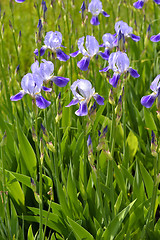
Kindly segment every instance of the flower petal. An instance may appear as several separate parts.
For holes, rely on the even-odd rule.
[[[135,78],[138,78],[140,76],[136,70],[130,67],[128,70],[131,76]]]
[[[114,74],[112,78],[109,79],[109,82],[115,89],[118,83],[118,79],[119,81],[120,75],[118,74]]]
[[[89,64],[90,60],[90,58],[83,57],[78,63],[77,61],[77,66],[83,71],[87,71],[88,69]]]
[[[159,88],[159,84],[158,83],[160,79],[160,74],[156,76],[156,77],[151,84],[150,89],[155,92],[157,92],[157,88]]]
[[[21,91],[15,95],[10,97],[11,102],[12,101],[16,101],[21,100],[26,93],[24,92],[26,91],[21,90],[23,91]]]
[[[96,94],[93,95],[94,98],[99,105],[104,105],[104,98],[100,96],[100,95],[96,93]]]
[[[107,12],[103,11],[102,11],[102,13],[105,17],[109,17],[111,15],[107,14]]]
[[[111,68],[108,66],[104,68],[100,70],[98,71],[100,72],[106,72]]]
[[[20,3],[24,2],[26,0],[15,0],[15,2]]]
[[[72,101],[66,106],[64,107],[69,107],[73,105],[75,105],[80,101],[77,99],[72,99]]]
[[[86,116],[88,113],[87,103],[85,102],[81,102],[80,105],[79,109],[74,113],[78,116]]]
[[[159,42],[160,40],[160,32],[159,34],[151,36],[150,40],[153,42]]]
[[[65,87],[69,81],[69,78],[66,78],[57,76],[55,77],[54,77],[50,80],[53,81],[57,86],[61,87]]]
[[[92,16],[91,20],[90,21],[91,24],[96,26],[97,25],[101,24],[100,23],[98,19],[98,16]]]
[[[44,86],[42,86],[42,90],[46,92],[51,92],[52,90],[52,88],[48,88]]]
[[[133,34],[130,34],[130,36],[132,39],[133,40],[136,42],[138,42],[140,39],[140,37]]]
[[[75,57],[80,53],[79,50],[70,54],[71,57]]]
[[[138,1],[133,4],[133,5],[135,8],[140,9],[143,7],[144,3],[144,1],[138,0]]]
[[[104,53],[100,51],[99,54],[102,58],[108,61],[110,53],[110,52],[107,48],[107,51],[106,49]]]
[[[67,61],[70,57],[70,56],[65,54],[61,49],[56,49],[57,58],[61,61]]]
[[[43,56],[47,48],[48,47],[45,46],[41,47],[40,52],[40,56],[42,56]],[[39,56],[39,54],[38,49],[35,49],[34,54],[37,56]]]
[[[152,94],[145,96],[144,95],[141,99],[141,104],[147,108],[150,108],[153,104],[157,96],[157,94],[152,93]]]
[[[36,98],[36,103],[37,107],[40,107],[38,108],[43,109],[49,106],[51,103],[52,102],[48,101],[40,95],[37,95]]]

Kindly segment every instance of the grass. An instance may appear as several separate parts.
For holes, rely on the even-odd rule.
[[[73,239],[120,240],[159,239],[160,235],[160,212],[159,171],[160,167],[159,158],[159,132],[160,126],[155,102],[149,110],[140,104],[141,97],[151,93],[150,84],[159,73],[159,60],[160,44],[149,41],[151,36],[159,33],[159,7],[151,0],[140,10],[135,9],[131,0],[123,1],[113,0],[115,1],[102,0],[103,8],[111,17],[105,18],[101,13],[99,26],[90,25],[91,14],[86,11],[84,23],[79,12],[82,2],[76,0],[52,1],[46,0],[47,9],[45,22],[43,16],[41,1],[31,1],[27,0],[21,4],[11,1],[4,0],[0,5],[1,9],[0,20],[0,143],[0,239],[31,239]],[[56,59],[47,51],[43,57],[53,62],[55,67],[54,74],[58,76],[68,77],[70,80],[66,87],[62,88],[53,85],[53,91],[44,95],[47,100],[51,101],[51,105],[44,110],[38,109],[33,106],[31,97],[26,94],[21,101],[11,102],[10,97],[20,91],[22,77],[30,71],[30,66],[35,60],[34,49],[42,47],[45,34],[49,31],[62,31],[64,50],[67,54],[78,50],[77,41],[80,37],[93,34],[101,45],[104,33],[115,33],[114,26],[119,19],[125,21],[133,28],[133,32],[141,37],[138,43],[129,38],[125,44],[126,52],[130,60],[130,66],[137,70],[140,75],[138,79],[126,76],[125,87],[121,105],[118,105],[118,98],[122,94],[123,78],[121,76],[121,84],[111,94],[108,74],[98,72],[109,63],[99,57],[91,60],[88,71],[84,72],[77,67],[77,61],[81,59],[81,54],[63,63]],[[65,107],[73,97],[70,87],[73,82],[80,78],[90,80],[96,91],[105,99],[103,107],[98,105],[95,111],[91,115],[83,117],[76,116],[74,112],[78,109],[76,105],[69,108]],[[40,16],[43,21],[42,37],[37,42],[38,22]],[[155,133],[158,146],[153,154],[153,146],[151,147],[151,131]],[[87,141],[89,134],[92,141],[92,146],[87,147]],[[151,24],[151,31],[147,32],[148,25]],[[107,125],[107,132],[103,135],[103,130]],[[40,127],[42,123],[46,130]],[[94,101],[91,99],[90,108]],[[15,70],[19,64],[19,71]],[[61,98],[57,97],[61,91]],[[98,131],[102,132],[100,137]]]

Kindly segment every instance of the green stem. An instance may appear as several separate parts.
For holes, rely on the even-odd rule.
[[[124,77],[124,86],[123,101],[123,134],[124,132],[123,141],[123,164],[126,168],[128,167],[126,156],[126,86],[125,82],[126,80]]]
[[[84,162],[84,187],[86,191],[87,185],[87,158],[88,154],[87,143],[87,133],[86,126],[87,122],[85,116],[82,118],[83,124],[84,138],[84,157],[83,162],[84,160],[83,164]]]

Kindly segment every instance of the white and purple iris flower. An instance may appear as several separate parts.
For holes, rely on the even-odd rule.
[[[65,47],[62,44],[62,35],[61,33],[57,31],[53,32],[54,31],[48,31],[46,35],[44,40],[44,44],[45,44],[40,50],[40,55],[43,56],[46,50],[49,49],[54,53],[56,53],[57,58],[61,61],[67,61],[70,57],[70,56],[65,54],[61,49],[61,47]],[[34,52],[37,57],[39,53],[38,54],[38,49],[34,49],[36,50]]]
[[[35,99],[37,107],[40,107],[38,108],[43,109],[49,106],[51,103],[52,102],[48,101],[44,98],[43,97],[40,92],[41,92],[43,86],[43,80],[38,74],[32,73],[27,73],[22,79],[21,84],[22,90],[17,94],[13,96],[11,96],[10,100],[13,101],[17,101],[22,99],[25,94],[29,94],[33,99]],[[45,90],[44,88],[43,90]]]
[[[99,44],[95,37],[87,35],[86,38],[86,43],[85,41],[86,50],[84,47],[84,41],[85,37],[82,37],[78,40],[77,45],[78,43],[78,48],[79,50],[75,52],[70,54],[71,56],[72,57],[76,57],[79,53],[83,54],[84,57],[77,63],[77,66],[83,71],[87,71],[88,69],[89,63],[91,58],[97,54],[98,54],[99,50]]]
[[[147,108],[150,108],[153,104],[157,97],[158,99],[158,109],[160,106],[160,81],[159,83],[160,77],[160,73],[153,81],[151,84],[150,89],[154,92],[149,95],[145,96],[144,95],[141,99],[141,104]]]
[[[15,0],[15,2],[20,3],[24,2],[26,0]]]
[[[104,53],[100,52],[99,54],[106,60],[108,61],[110,53],[110,50],[117,46],[117,39],[115,34],[113,35],[109,33],[107,33],[103,35],[102,40],[103,40],[103,44],[100,45],[100,47],[105,47],[105,51]]]
[[[130,38],[129,37],[136,42],[140,40],[140,37],[133,34],[133,28],[128,26],[128,24],[122,21],[118,21],[115,25],[115,30],[117,34],[118,39],[119,41],[122,37],[126,38]]]
[[[140,76],[136,70],[130,67],[129,66],[130,63],[127,54],[119,51],[118,52],[114,52],[110,54],[108,61],[109,65],[100,71],[101,72],[106,72],[110,69],[112,69],[114,72],[113,77],[109,79],[109,83],[114,87],[116,87],[120,78],[120,76],[124,73],[129,72],[132,77],[137,78]]]
[[[78,116],[86,116],[88,113],[88,109],[87,105],[91,98],[92,96],[100,106],[104,104],[104,98],[99,95],[100,94],[95,93],[95,89],[93,88],[91,83],[90,82],[90,81],[82,79],[78,79],[78,80],[74,82],[71,86],[71,90],[74,96],[73,100],[65,107],[71,107],[69,106],[75,105],[79,103],[79,109],[74,113]]]
[[[50,81],[54,82],[57,86],[61,87],[65,87],[69,81],[69,78],[60,77],[58,76],[54,76],[54,64],[50,61],[48,61],[44,59],[42,59],[42,62],[39,67],[39,62],[37,61],[31,65],[31,69],[32,73],[38,74],[40,77],[41,78],[42,78],[44,83],[48,83]],[[44,87],[42,87],[46,89],[48,88]]]
[[[107,14],[102,8],[102,2],[99,0],[93,0],[89,3],[88,8],[88,12],[91,12],[92,16],[90,23],[93,25],[99,25],[100,23],[98,19],[98,15],[101,13],[106,17],[107,17],[111,16]]]
[[[149,0],[139,0],[133,4],[134,7],[138,9],[141,9],[143,7],[144,3],[148,1]],[[160,4],[160,0],[153,0],[155,3],[159,5]]]

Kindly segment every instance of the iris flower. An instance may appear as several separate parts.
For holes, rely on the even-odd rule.
[[[117,46],[117,39],[114,33],[114,35],[113,35],[109,33],[107,33],[103,35],[102,40],[103,40],[103,44],[100,45],[100,47],[105,47],[105,51],[104,53],[100,52],[100,55],[106,60],[110,59],[109,58],[110,52],[111,49]]]
[[[108,61],[109,65],[100,71],[101,72],[106,72],[110,69],[112,69],[114,72],[113,77],[109,79],[109,83],[114,87],[116,87],[120,78],[121,74],[128,72],[129,72],[132,77],[137,78],[140,76],[136,70],[130,67],[129,66],[130,63],[127,54],[119,51],[118,51],[110,54]]]
[[[53,32],[54,31],[48,31],[46,35],[44,40],[44,44],[45,44],[40,50],[40,55],[43,56],[46,50],[46,49],[50,49],[53,53],[56,53],[57,57],[60,61],[67,61],[70,57],[64,53],[61,49],[61,47],[65,47],[61,44],[62,42],[62,35],[61,33],[57,31]],[[37,57],[38,55],[38,50],[37,48],[34,52]]]
[[[159,34],[151,36],[150,40],[153,42],[159,42],[160,40],[160,32]]]
[[[140,37],[133,34],[133,28],[128,26],[128,24],[122,21],[118,21],[115,25],[115,30],[117,34],[118,38],[118,39],[122,37],[123,35],[125,39],[126,38],[127,38],[131,37],[132,39],[132,40],[136,41],[136,42],[140,40]]]
[[[101,13],[106,17],[107,17],[111,16],[107,14],[102,8],[102,2],[99,0],[92,0],[90,4],[89,2],[88,8],[88,12],[91,12],[92,16],[90,23],[93,25],[99,25],[100,23],[98,19],[98,15]]]
[[[31,67],[32,73],[38,74],[43,80],[44,83],[46,83],[50,81],[53,81],[57,86],[61,87],[65,87],[67,84],[69,80],[70,79],[62,77],[56,76],[54,76],[54,65],[51,61],[47,61],[44,59],[42,59],[42,62],[39,67],[39,62],[37,61],[34,63],[33,63]]]
[[[104,98],[99,95],[100,94],[95,93],[95,89],[93,88],[91,83],[90,82],[90,81],[82,79],[78,79],[78,80],[74,82],[71,86],[71,90],[74,96],[73,100],[65,107],[71,107],[69,106],[75,105],[79,103],[79,109],[74,113],[78,116],[84,116],[88,114],[88,109],[87,105],[92,97],[94,98],[99,105],[103,105],[104,103]]]
[[[21,84],[22,90],[18,93],[10,98],[11,101],[17,101],[21,99],[22,99],[25,94],[29,94],[32,98],[36,100],[36,105],[41,109],[43,109],[47,107],[51,104],[51,102],[46,100],[46,99],[42,97],[40,91],[41,93],[43,83],[43,79],[37,74],[31,73],[27,73],[22,79]],[[45,90],[44,88],[43,90]]]
[[[150,108],[153,104],[157,97],[158,99],[158,109],[160,106],[160,81],[159,83],[160,77],[160,73],[153,81],[151,84],[150,89],[154,92],[149,95],[143,96],[141,99],[141,104],[147,108]]]
[[[77,63],[77,65],[80,69],[84,71],[88,70],[89,63],[91,58],[97,54],[98,54],[99,50],[99,44],[97,40],[96,40],[94,36],[91,36],[87,35],[86,38],[86,43],[85,41],[86,50],[84,47],[84,41],[85,37],[81,37],[78,41],[78,48],[79,50],[75,52],[70,54],[72,57],[76,57],[78,54],[82,53],[84,57]]]
[[[134,7],[138,9],[141,9],[143,6],[146,1],[147,3],[147,0],[139,0],[133,4]],[[153,0],[155,3],[159,5],[160,4],[160,0]]]

